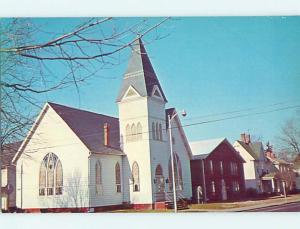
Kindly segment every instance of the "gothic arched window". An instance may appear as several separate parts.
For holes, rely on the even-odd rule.
[[[137,139],[137,133],[135,124],[132,124],[131,127],[131,140],[134,141]]]
[[[132,166],[132,173],[133,187],[133,191],[135,192],[139,192],[140,190],[140,184],[139,171],[139,167],[137,163],[138,162],[134,162]]]
[[[126,131],[125,129],[126,135],[126,142],[130,142],[131,140],[131,136],[132,138],[131,133],[131,129],[129,124],[126,125]]]
[[[174,153],[174,169],[175,179],[176,189],[181,190],[183,189],[182,170],[181,161],[176,153]],[[169,189],[172,190],[173,190],[173,184],[172,167],[171,158],[170,156],[169,163],[169,167],[168,165],[169,171]]]
[[[96,165],[95,166],[95,178],[96,190],[96,194],[100,195],[102,192],[102,167],[100,161],[97,161]]]
[[[63,184],[63,172],[62,165],[60,161],[56,155],[52,153],[48,153],[43,159],[41,165],[40,164],[39,181],[39,195],[43,196],[46,195],[60,195],[62,194]]]
[[[161,140],[163,140],[162,133],[162,124],[159,124],[159,140],[163,141]]]
[[[159,126],[158,122],[157,124],[156,122],[156,140],[160,140]]]
[[[152,122],[152,139],[155,140],[156,139],[156,135],[155,124],[156,123]]]
[[[121,192],[121,177],[120,166],[118,162],[117,162],[115,166],[115,176],[116,186],[116,190],[117,192]]]
[[[137,127],[137,140],[142,140],[142,126],[140,122],[138,122]]]

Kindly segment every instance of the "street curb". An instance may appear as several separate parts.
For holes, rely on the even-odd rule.
[[[252,210],[262,208],[276,206],[284,205],[287,204],[300,202],[300,199],[297,200],[283,201],[275,203],[263,204],[248,206],[236,208],[222,209],[191,209],[184,211],[179,211],[182,212],[188,213],[203,212],[243,212],[248,210]]]
[[[248,208],[238,210],[235,212],[243,212],[248,210],[252,210],[261,208],[272,207],[284,205],[289,204],[296,203],[300,202],[300,200],[292,200],[294,201],[289,201],[281,203],[277,203],[265,205],[261,205],[251,206],[251,209],[250,207]]]

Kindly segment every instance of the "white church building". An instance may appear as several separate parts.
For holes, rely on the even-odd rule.
[[[92,212],[129,207],[140,209],[164,208],[173,197],[170,141],[168,121],[168,115],[175,117],[171,120],[172,132],[172,142],[176,191],[178,199],[190,200],[192,196],[192,191],[190,165],[191,151],[175,109],[166,109],[167,100],[141,40],[139,38],[133,48],[128,67],[123,79],[116,101],[119,109],[119,117],[112,117],[88,111],[53,103],[46,103],[13,160],[16,165],[16,204],[18,209],[25,212],[72,211]]]

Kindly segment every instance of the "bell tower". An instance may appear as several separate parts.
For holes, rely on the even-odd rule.
[[[135,205],[146,204],[152,205],[155,201],[155,170],[158,165],[165,167],[165,158],[169,154],[167,146],[166,121],[165,105],[167,101],[158,79],[155,73],[142,41],[139,37],[132,46],[132,51],[127,70],[124,75],[119,93],[116,100],[119,110],[120,133],[121,139],[121,145],[126,156],[127,166],[125,164],[124,178],[124,182],[128,182],[129,187],[128,194],[128,200]]]

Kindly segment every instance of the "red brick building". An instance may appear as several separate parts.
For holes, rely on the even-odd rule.
[[[204,201],[223,201],[241,198],[244,194],[245,190],[245,185],[243,165],[244,161],[225,137],[221,139],[214,139],[189,143],[193,154],[191,162],[192,189],[193,191],[193,200],[196,201],[202,196]]]

